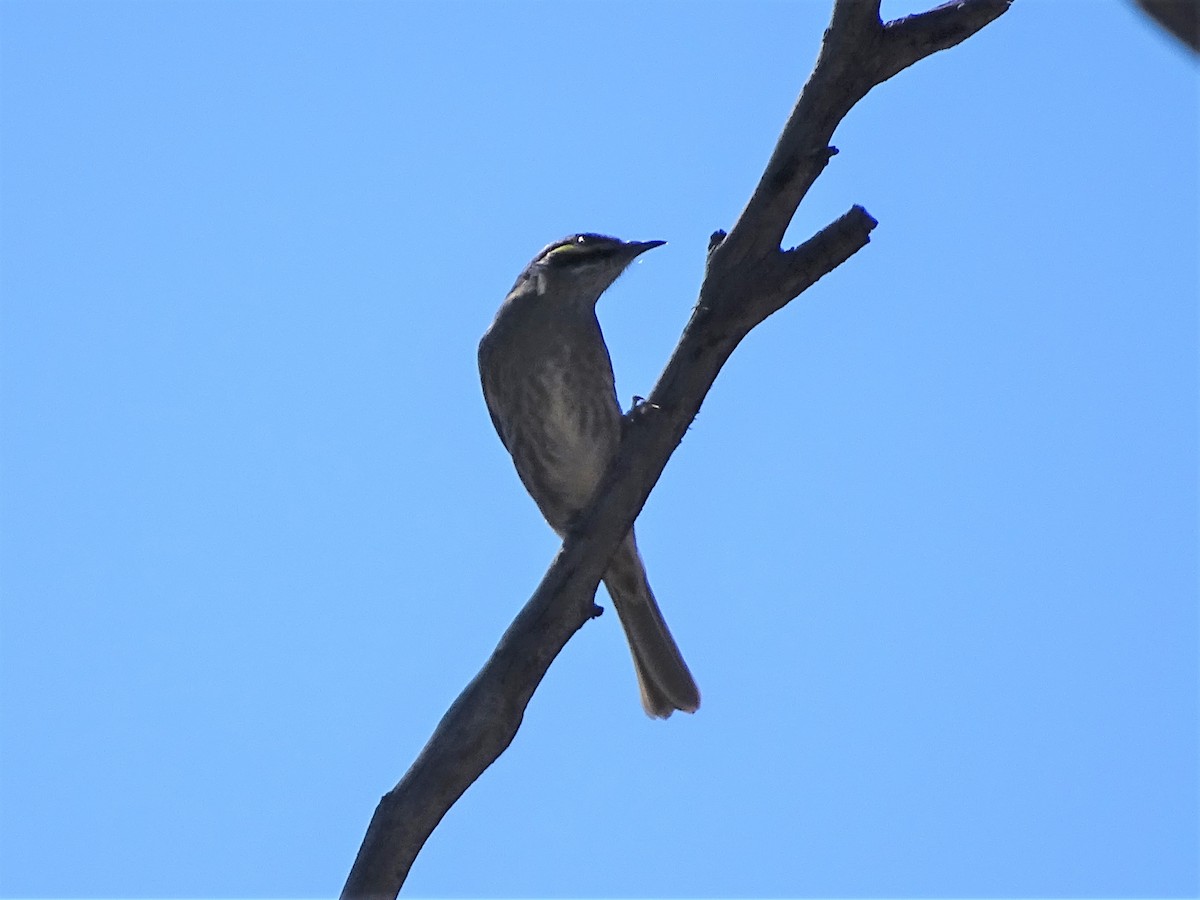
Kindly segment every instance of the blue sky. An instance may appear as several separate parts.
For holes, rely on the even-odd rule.
[[[622,398],[648,393],[694,303],[709,233],[735,220],[809,71],[828,17],[829,2],[692,4],[6,3],[0,6],[0,892],[5,896],[327,896],[339,889],[378,797],[395,783],[536,584],[557,547],[494,435],[478,389],[474,347],[516,274],[545,242],[581,229],[670,242],[642,259],[600,303]],[[878,87],[840,126],[834,159],[788,232],[794,244],[858,202],[881,221],[869,247],[751,335],[733,356],[638,522],[650,578],[705,696],[699,714],[655,723],[644,716],[615,616],[588,625],[550,670],[512,747],[451,811],[419,857],[407,887],[413,896],[1186,896],[1198,891],[1197,365],[1198,97],[1195,63],[1124,2],[1025,0],[983,33]],[[920,8],[887,2],[888,17]]]

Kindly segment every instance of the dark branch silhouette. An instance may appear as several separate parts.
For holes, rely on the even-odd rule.
[[[877,0],[836,0],[815,68],[787,122],[758,186],[729,234],[714,233],[699,300],[675,350],[649,397],[629,413],[620,447],[593,504],[564,543],[531,599],[517,616],[482,669],[457,698],[408,772],[380,801],[342,893],[343,898],[395,898],[424,842],[456,800],[512,742],[534,690],[568,640],[597,612],[594,595],[610,555],[629,530],[729,355],[752,329],[865,246],[877,221],[857,205],[800,246],[784,251],[779,244],[801,201],[836,151],[829,143],[839,122],[870,89],[928,55],[960,43],[1006,11],[1010,0],[963,0],[883,25]]]
[[[1200,0],[1135,0],[1138,6],[1163,28],[1196,53],[1200,53]]]

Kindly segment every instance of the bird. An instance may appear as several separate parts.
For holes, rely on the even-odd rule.
[[[662,241],[626,241],[595,233],[576,233],[545,246],[520,274],[479,344],[478,360],[484,398],[496,431],[512,459],[520,479],[553,530],[563,538],[589,504],[619,446],[623,414],[617,398],[611,360],[595,310],[600,296],[640,254],[666,243]],[[667,718],[676,710],[692,713],[699,709],[700,693],[651,591],[632,527],[609,561],[603,580],[629,644],[645,713],[654,718]]]

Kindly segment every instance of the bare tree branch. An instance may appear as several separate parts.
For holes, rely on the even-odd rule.
[[[1161,26],[1191,49],[1195,53],[1200,53],[1200,0],[1135,0],[1138,6]]]
[[[454,802],[512,742],[530,698],[550,665],[574,633],[599,611],[592,600],[610,556],[632,525],[726,360],[749,331],[866,245],[876,221],[858,205],[800,246],[786,251],[779,246],[798,205],[836,150],[828,144],[838,123],[871,88],[925,56],[962,41],[1007,10],[1009,0],[964,0],[885,25],[879,19],[878,0],[836,0],[817,63],[785,127],[761,180],[729,235],[714,234],[699,300],[676,348],[648,399],[629,413],[621,445],[591,508],[564,543],[536,591],[504,635],[489,660],[448,710],[424,749],[397,786],[380,800],[341,896],[345,898],[395,898],[420,848]]]

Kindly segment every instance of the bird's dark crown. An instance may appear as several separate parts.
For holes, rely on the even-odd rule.
[[[639,254],[665,243],[663,241],[627,242],[613,237],[592,233],[577,233],[550,244],[540,251],[521,274],[514,285],[514,291],[531,284],[539,297],[548,290],[556,291],[556,295],[594,304],[600,295]]]
[[[536,256],[532,263],[552,266],[569,265],[578,265],[585,262],[596,262],[610,258],[622,251],[627,245],[617,238],[594,233],[577,233],[569,236],[548,245]]]

